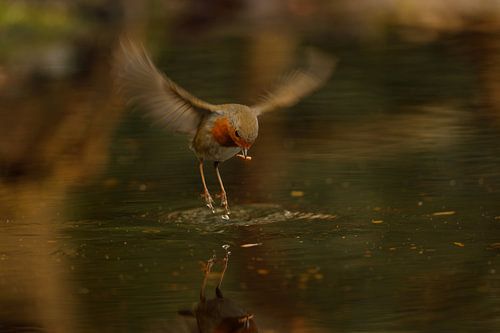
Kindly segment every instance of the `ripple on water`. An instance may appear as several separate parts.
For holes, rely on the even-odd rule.
[[[229,221],[223,218],[223,211],[217,211],[214,215],[209,209],[202,207],[190,209],[171,212],[164,214],[160,217],[160,222],[171,223],[194,224],[210,224],[211,226],[232,225],[255,225],[282,222],[292,220],[332,220],[336,218],[336,215],[312,212],[289,211],[279,205],[269,204],[247,204],[245,205],[239,205],[232,207]]]

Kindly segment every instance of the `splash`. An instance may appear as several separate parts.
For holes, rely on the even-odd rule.
[[[196,208],[171,212],[160,216],[160,221],[168,223],[191,224],[208,224],[214,226],[227,225],[252,225],[276,223],[293,220],[313,221],[316,220],[334,220],[337,216],[332,214],[313,212],[304,212],[287,210],[278,205],[268,204],[250,204],[246,205],[233,206],[230,223],[222,216],[213,215],[212,213],[204,208]]]

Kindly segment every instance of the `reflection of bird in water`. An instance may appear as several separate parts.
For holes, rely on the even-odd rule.
[[[229,299],[224,297],[220,288],[224,275],[228,265],[229,253],[226,246],[226,255],[223,260],[224,266],[217,286],[215,290],[216,296],[215,298],[207,300],[205,295],[205,291],[207,280],[213,266],[216,262],[215,256],[209,260],[205,265],[204,274],[200,295],[200,301],[197,305],[194,311],[188,310],[182,310],[178,313],[183,316],[196,318],[197,326],[200,333],[257,333],[258,331],[256,324],[253,318],[255,316],[247,312],[239,306]]]
[[[288,75],[258,104],[251,107],[239,104],[226,104],[216,105],[205,102],[192,95],[158,71],[145,50],[127,39],[121,43],[121,52],[118,57],[117,76],[119,86],[129,102],[142,108],[167,128],[174,131],[187,134],[191,137],[191,148],[199,159],[199,168],[204,190],[203,196],[208,207],[214,212],[213,200],[207,188],[203,170],[203,161],[213,161],[221,190],[221,204],[225,210],[224,218],[228,218],[229,208],[226,194],[218,167],[220,163],[236,155],[248,160],[247,152],[258,136],[258,116],[263,113],[295,104],[303,97],[320,87],[329,77],[335,65],[334,60],[317,52],[310,52],[309,64],[306,69],[293,71]]]

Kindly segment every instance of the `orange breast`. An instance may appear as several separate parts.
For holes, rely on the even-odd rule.
[[[238,145],[233,139],[233,135],[234,129],[229,122],[228,118],[220,118],[216,120],[212,129],[212,134],[215,139],[221,146],[230,147],[237,147]]]

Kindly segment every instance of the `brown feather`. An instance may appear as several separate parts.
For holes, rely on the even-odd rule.
[[[251,107],[257,115],[266,112],[272,111],[281,108],[289,107],[295,104],[302,98],[312,93],[324,84],[330,77],[336,65],[336,59],[317,51],[309,50],[309,58],[307,69],[297,69],[285,75],[271,91],[263,97],[263,102]]]
[[[128,102],[146,111],[148,115],[156,120],[169,129],[178,132],[194,135],[205,113],[217,111],[217,106],[203,101],[194,96],[168,78],[165,74],[158,71],[144,48],[127,39],[121,39],[121,47],[117,57],[116,65],[114,69],[118,87]]]

